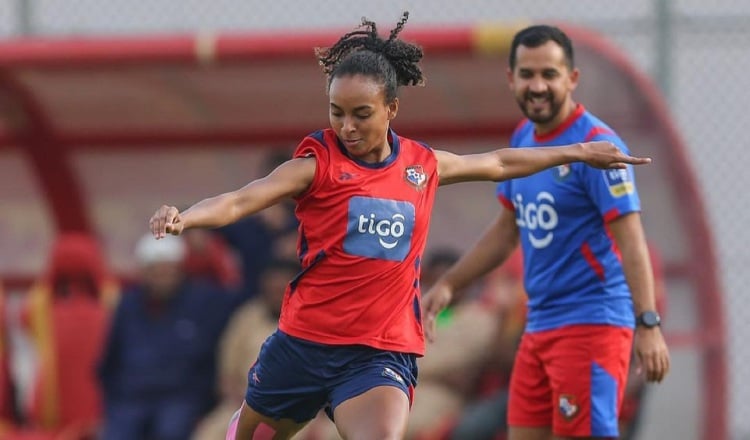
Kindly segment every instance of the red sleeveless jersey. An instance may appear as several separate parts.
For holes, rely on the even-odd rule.
[[[423,144],[390,133],[392,152],[385,161],[374,164],[366,163],[350,157],[332,129],[326,129],[306,137],[297,148],[295,157],[316,157],[317,165],[314,179],[308,190],[297,199],[296,214],[300,222],[298,250],[303,269],[287,288],[281,314],[279,328],[290,335],[315,342],[336,345],[361,344],[384,350],[418,354],[424,354],[424,339],[421,321],[419,282],[421,257],[426,243],[431,212],[438,183],[437,160],[433,151]]]

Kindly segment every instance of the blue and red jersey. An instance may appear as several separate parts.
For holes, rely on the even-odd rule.
[[[618,249],[607,226],[608,222],[628,213],[640,211],[640,200],[636,189],[632,167],[620,170],[598,170],[580,162],[552,168],[530,176],[499,183],[496,196],[506,208],[515,212],[523,252],[525,288],[529,297],[527,331],[533,332],[557,328],[572,324],[605,324],[633,327],[634,323],[632,299],[625,277]],[[536,136],[533,124],[526,120],[521,123],[511,138],[511,147],[552,146],[602,140],[611,142],[627,153],[626,145],[613,130],[579,104],[573,114],[554,131],[543,136]]]
[[[381,163],[366,163],[350,156],[331,128],[308,135],[298,147],[294,157],[314,157],[317,165],[314,179],[308,190],[297,199],[296,214],[300,223],[298,252],[304,269],[289,285],[284,299],[279,328],[292,336],[324,344],[341,345],[360,344],[380,349],[423,355],[424,340],[421,322],[419,282],[421,257],[426,243],[431,212],[438,183],[437,160],[433,151],[424,144],[389,133],[392,153]]]

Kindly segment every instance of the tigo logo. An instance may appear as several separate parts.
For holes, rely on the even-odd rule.
[[[349,204],[347,233],[344,243],[344,250],[352,255],[396,261],[404,261],[409,251],[415,220],[415,208],[410,202],[364,197],[351,197]]]
[[[390,220],[388,219],[377,220],[374,213],[370,213],[369,217],[361,214],[359,216],[358,226],[357,230],[359,233],[376,235],[381,246],[387,249],[394,249],[398,244],[399,239],[403,236],[405,228],[404,223],[405,218],[401,213],[393,214]]]
[[[525,203],[522,194],[516,194],[513,204],[516,212],[516,222],[519,228],[525,228],[528,232],[528,237],[531,244],[534,248],[541,249],[547,247],[552,241],[554,237],[553,231],[558,224],[559,218],[554,206],[555,201],[553,196],[548,192],[544,191],[537,194],[535,201],[531,202]]]

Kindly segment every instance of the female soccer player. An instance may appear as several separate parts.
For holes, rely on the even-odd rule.
[[[417,377],[416,358],[424,353],[419,290],[420,261],[426,241],[431,211],[437,186],[467,181],[498,181],[527,175],[555,166],[579,160],[598,168],[620,168],[628,164],[644,164],[650,160],[627,156],[609,142],[586,143],[560,147],[498,150],[481,154],[459,155],[437,150],[397,134],[388,126],[399,110],[398,86],[423,84],[421,68],[422,49],[397,38],[408,17],[407,12],[386,40],[378,36],[375,23],[363,19],[363,28],[344,35],[332,47],[316,52],[328,79],[330,127],[303,138],[291,159],[265,176],[237,190],[200,201],[181,213],[174,206],[161,206],[150,219],[151,230],[156,239],[188,229],[220,227],[268,207],[287,197],[295,198],[299,223],[299,255],[303,270],[287,286],[278,330],[266,340],[255,364],[249,370],[245,402],[233,420],[227,437],[248,440],[289,438],[325,407],[344,439],[402,439]]]

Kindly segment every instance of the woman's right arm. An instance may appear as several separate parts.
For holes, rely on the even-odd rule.
[[[179,235],[187,228],[216,228],[235,222],[244,217],[258,212],[277,203],[283,199],[296,196],[308,189],[315,176],[316,161],[314,157],[291,159],[278,167],[267,176],[253,181],[239,189],[202,200],[181,213],[176,207],[164,205],[158,209],[149,221],[150,229],[155,238],[163,238],[166,234]]]

